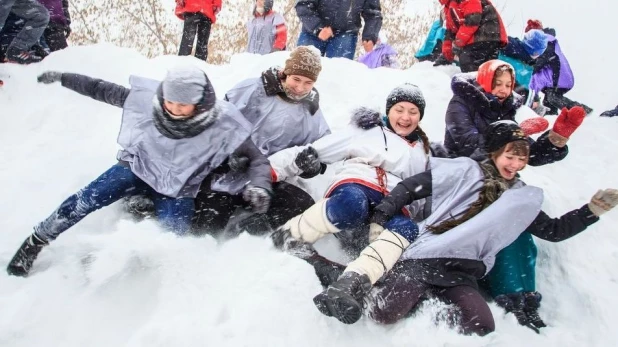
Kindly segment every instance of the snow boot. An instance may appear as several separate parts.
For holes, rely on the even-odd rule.
[[[333,316],[343,323],[348,324],[352,324],[356,322],[361,318],[363,309],[364,297],[368,294],[372,287],[372,283],[367,275],[363,275],[350,271],[342,274],[337,281],[330,285],[326,290],[314,297],[313,301],[320,312],[327,316]]]
[[[600,114],[601,117],[618,117],[618,105],[615,109],[606,111]]]
[[[538,328],[532,324],[524,311],[524,298],[523,293],[512,293],[508,294],[497,295],[494,299],[497,305],[503,308],[508,313],[512,313],[516,318],[519,324],[527,327],[538,333],[540,332]]]
[[[524,295],[524,312],[530,323],[534,326],[539,329],[547,326],[539,316],[538,311],[542,297],[541,293],[535,292],[525,292]]]
[[[305,260],[314,267],[315,272],[322,286],[326,288],[336,281],[343,273],[346,267],[343,265],[332,261],[320,255],[316,251],[316,253]]]
[[[14,47],[9,47],[6,53],[5,61],[10,63],[25,64],[23,65],[34,63],[42,62],[42,58],[27,51],[22,51]]]
[[[48,244],[33,233],[23,243],[9,263],[7,267],[7,271],[9,275],[25,277],[27,276],[40,251]]]
[[[385,273],[389,271],[400,257],[405,249],[409,246],[410,242],[400,235],[385,229],[373,242],[362,251],[360,256],[348,265],[345,271],[337,281],[329,286],[326,290],[314,297],[314,302],[319,311],[328,316],[333,316],[345,324],[352,324],[359,320],[362,314],[362,305],[365,295],[370,291],[372,287]]]

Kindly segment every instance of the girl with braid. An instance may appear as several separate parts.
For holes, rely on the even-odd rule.
[[[276,246],[305,259],[315,267],[318,276],[324,285],[334,281],[343,270],[343,266],[332,263],[317,254],[311,244],[329,234],[336,234],[344,248],[357,254],[368,242],[369,218],[374,208],[401,180],[426,170],[430,152],[428,139],[419,124],[424,115],[425,101],[420,88],[411,84],[404,84],[391,91],[386,100],[386,116],[382,117],[379,112],[362,108],[355,111],[350,126],[343,130],[324,137],[307,146],[295,147],[281,151],[269,157],[273,169],[275,182],[291,177],[325,168],[327,164],[343,161],[327,191],[324,198],[273,232],[272,237]],[[417,237],[418,229],[407,214],[415,215],[416,207],[399,210],[387,223],[388,227],[398,232],[411,242]]]
[[[368,316],[381,323],[391,324],[408,315],[425,294],[433,295],[455,306],[462,313],[459,322],[462,333],[484,335],[495,330],[494,320],[488,305],[478,291],[477,280],[486,275],[494,265],[496,254],[515,240],[524,230],[546,240],[556,242],[570,238],[599,220],[599,216],[618,205],[618,189],[599,190],[588,203],[553,220],[541,210],[543,191],[539,188],[524,185],[515,175],[527,165],[530,153],[530,144],[522,129],[513,121],[500,121],[489,125],[485,138],[486,160],[480,163],[465,157],[453,159],[431,158],[431,169],[401,181],[375,208],[371,221],[373,230],[383,230],[377,239],[361,252],[360,256],[349,264],[339,279],[314,298],[314,303],[323,314],[334,317],[344,323],[351,324],[361,318],[364,299],[368,304]],[[421,232],[413,244],[407,235],[393,229],[390,221],[405,206],[419,199],[426,199],[432,214],[417,226]],[[378,280],[386,274],[381,282],[372,289]]]

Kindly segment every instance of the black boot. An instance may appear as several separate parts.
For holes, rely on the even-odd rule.
[[[510,294],[505,294],[495,297],[496,304],[501,307],[505,309],[507,313],[511,313],[515,316],[517,320],[520,325],[525,326],[531,329],[537,333],[539,333],[539,329],[531,323],[529,319],[526,315],[524,311],[524,300],[523,293],[514,293]]]
[[[346,266],[332,261],[320,255],[316,251],[316,253],[305,260],[314,267],[315,272],[323,287],[326,288],[337,280],[343,273],[346,267]]]
[[[25,240],[7,266],[7,271],[9,275],[24,277],[28,275],[34,261],[42,249],[47,243],[41,240],[34,234],[32,234]]]
[[[542,328],[547,326],[540,317],[538,313],[538,309],[540,306],[540,302],[542,298],[541,294],[537,292],[525,292],[524,295],[524,311],[530,323],[537,328]]]
[[[345,272],[340,276],[338,280],[329,286],[326,290],[319,294],[313,299],[314,303],[320,312],[327,316],[333,316],[343,323],[348,324],[352,324],[358,321],[362,317],[363,304],[365,295],[371,290],[372,285],[368,276],[359,274],[354,272]]]

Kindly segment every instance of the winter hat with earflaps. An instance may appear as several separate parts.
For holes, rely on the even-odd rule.
[[[321,63],[321,57],[319,51],[315,48],[311,46],[300,46],[291,52],[290,57],[286,60],[283,72],[286,76],[297,75],[306,77],[314,81],[316,81],[322,68]]]
[[[508,143],[520,140],[527,140],[527,136],[516,122],[509,120],[501,120],[490,124],[484,134],[485,140],[485,149],[488,154],[499,149]]]
[[[533,29],[525,33],[522,41],[525,51],[531,56],[538,56],[542,54],[546,50],[548,42],[547,35],[541,30],[537,29]]]
[[[419,87],[410,83],[406,83],[393,89],[389,94],[386,101],[386,112],[387,116],[392,107],[397,103],[406,101],[411,103],[415,105],[419,108],[420,114],[420,119],[424,118],[423,117],[426,104],[423,94]]]

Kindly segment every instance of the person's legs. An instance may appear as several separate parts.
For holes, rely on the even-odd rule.
[[[475,288],[461,285],[447,288],[443,288],[438,291],[438,295],[448,303],[454,304],[460,311],[461,316],[459,322],[463,334],[475,334],[483,336],[492,332],[495,330],[495,323],[490,309],[485,300]]]
[[[488,274],[486,280],[488,291],[492,297],[496,297],[500,295],[519,292],[531,292],[536,290],[535,285],[535,270],[537,253],[537,249],[530,233],[524,232],[511,244],[502,250],[497,254],[494,266]]]
[[[212,25],[211,20],[207,17],[200,13],[197,14],[200,16],[197,29],[197,43],[195,57],[204,61],[208,60],[207,59],[208,53],[208,45],[210,33]]]
[[[135,194],[142,194],[150,189],[147,184],[132,173],[130,169],[117,163],[84,188],[64,201],[49,217],[34,227],[34,232],[23,243],[8,265],[7,270],[11,275],[26,276],[38,254],[46,244],[55,239],[62,233],[91,213],[128,195]]]
[[[153,195],[153,200],[155,207],[156,216],[163,227],[179,235],[184,235],[191,229],[191,223],[194,213],[194,198],[175,198],[167,197],[155,192]]]
[[[4,0],[0,2],[0,32],[4,27],[4,25],[8,17],[11,12],[12,8],[16,1],[17,0]]]
[[[300,32],[299,38],[297,42],[297,46],[313,46],[320,50],[322,56],[325,56],[326,50],[327,45],[326,42],[321,40],[316,36],[312,34],[302,31]]]
[[[417,279],[417,274],[414,273],[411,265],[411,261],[404,261],[396,264],[390,273],[377,285],[374,288],[368,296],[368,313],[370,318],[379,323],[386,324],[393,324],[401,319],[406,317],[411,310],[418,304],[423,296],[430,286]]]
[[[51,52],[52,52],[67,48],[68,46],[65,34],[65,28],[61,25],[56,24],[54,23],[50,23],[44,32],[44,37],[47,44]]]
[[[183,35],[180,43],[178,56],[182,56],[191,55],[195,38],[197,32],[200,15],[199,13],[185,13],[184,18]]]
[[[331,38],[327,41],[325,56],[330,58],[337,57],[341,57],[353,60],[357,42],[358,34],[356,33],[346,33],[338,35]]]
[[[558,110],[558,111],[564,107],[569,109],[575,106],[580,106],[585,109],[586,114],[590,114],[593,110],[588,106],[578,102],[572,100],[563,95],[571,89],[559,88],[548,88],[544,90],[546,98],[545,99],[550,105]]]
[[[42,35],[49,21],[49,13],[47,9],[36,0],[16,0],[10,10],[17,16],[26,20],[25,26],[24,27],[13,40],[8,50],[7,56],[10,60],[10,51],[13,50],[21,52],[27,51],[36,43]]]

